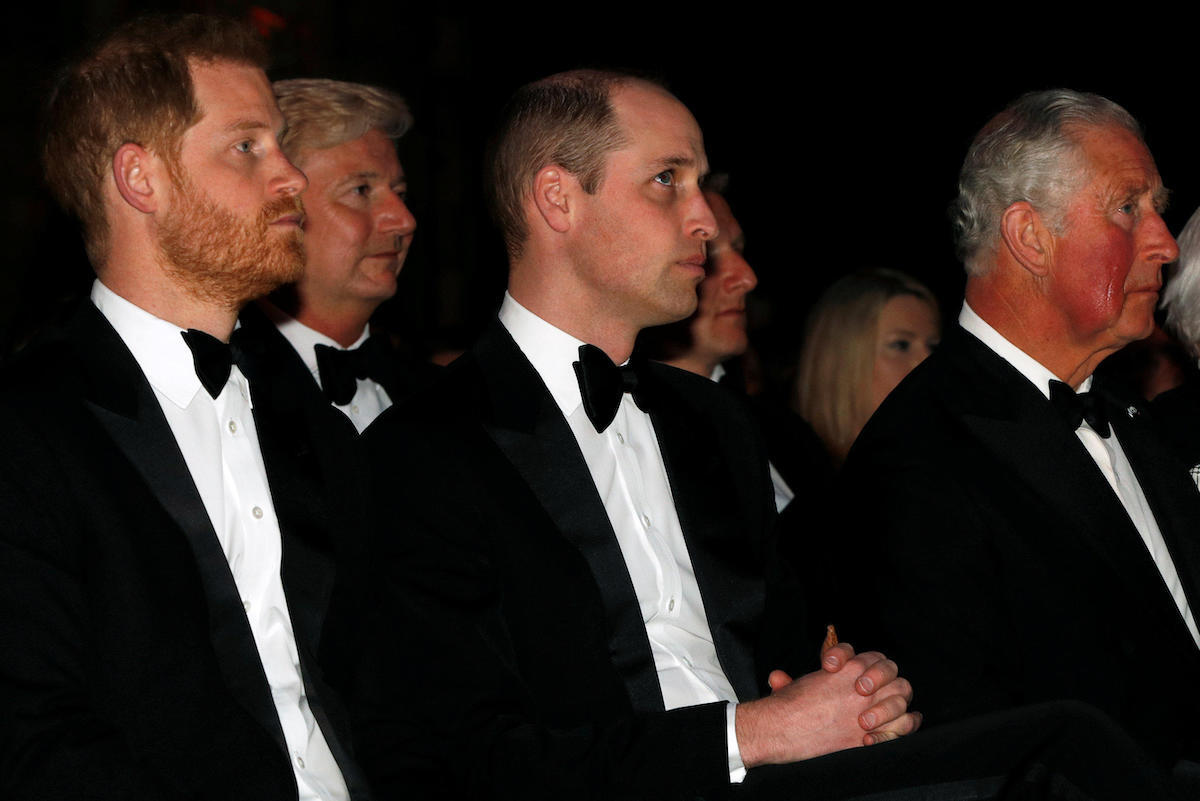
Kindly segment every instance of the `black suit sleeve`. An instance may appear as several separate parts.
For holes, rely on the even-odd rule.
[[[89,603],[86,587],[92,554],[63,494],[65,471],[55,467],[45,443],[28,421],[7,408],[0,443],[0,579],[0,709],[4,709],[0,771],[5,799],[148,799],[164,797],[147,771],[135,761],[128,743],[98,707],[93,690],[97,677],[94,616],[105,612]]]
[[[991,501],[937,464],[887,453],[873,453],[849,464],[840,478],[835,507],[845,512],[845,535],[834,545],[829,564],[837,565],[838,583],[832,593],[841,605],[830,617],[838,621],[841,637],[863,648],[879,649],[895,660],[914,687],[914,708],[923,711],[932,723],[1009,707],[1018,702],[1009,688],[1022,665],[1007,649],[1022,636],[997,599],[1006,593],[1003,576],[1005,557],[994,549],[989,533]]]

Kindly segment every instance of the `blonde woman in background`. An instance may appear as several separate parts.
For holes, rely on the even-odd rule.
[[[837,281],[823,294],[810,313],[798,371],[795,398],[797,412],[806,419],[824,443],[836,465],[840,465],[864,425],[882,401],[909,372],[932,352],[940,338],[940,316],[936,299],[924,285],[902,272],[884,268],[860,270]]]

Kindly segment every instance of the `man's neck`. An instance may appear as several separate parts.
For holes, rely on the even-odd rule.
[[[270,295],[270,301],[294,319],[311,329],[327,336],[346,349],[359,340],[366,329],[377,305],[354,303],[335,305],[317,303],[297,292],[294,287],[288,286]]]
[[[543,320],[581,341],[594,345],[604,351],[615,364],[622,364],[629,359],[633,351],[639,329],[614,316],[598,311],[580,308],[577,299],[539,291],[532,291],[516,282],[510,282],[508,293],[522,306]]]
[[[1056,315],[1044,311],[1045,301],[1039,297],[1015,297],[1012,293],[987,290],[974,281],[968,281],[966,300],[971,309],[1000,335],[1051,372],[1060,380],[1076,389],[1092,374],[1101,361],[1113,352],[1112,348],[1098,350],[1073,344],[1071,333],[1066,330]]]
[[[689,353],[676,358],[666,360],[665,363],[672,366],[710,379],[720,361],[704,358],[697,354]]]
[[[234,327],[240,308],[225,308],[217,304],[192,296],[162,274],[156,273],[138,278],[127,272],[105,270],[100,277],[101,282],[113,292],[136,306],[157,317],[184,329],[198,329],[224,342],[228,341]]]

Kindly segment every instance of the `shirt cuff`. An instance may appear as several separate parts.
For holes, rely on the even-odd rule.
[[[727,751],[730,782],[734,784],[739,784],[744,780],[747,772],[742,759],[736,735],[736,703],[729,702],[726,709],[727,731]]]

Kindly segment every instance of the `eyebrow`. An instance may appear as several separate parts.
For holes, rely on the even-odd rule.
[[[374,170],[364,170],[346,174],[343,180],[381,179],[385,177],[380,171]],[[407,179],[404,174],[400,174],[394,180],[388,183],[394,184],[403,183],[407,183]]]
[[[686,155],[672,155],[659,159],[653,163],[658,167],[666,168],[689,167],[696,166],[697,161],[694,157]]]
[[[1156,210],[1160,214],[1166,211],[1168,206],[1171,193],[1169,189],[1161,185],[1154,190],[1152,199]]]
[[[227,130],[232,131],[254,130],[265,129],[271,129],[271,126],[264,122],[252,119],[241,119],[233,122],[226,127]]]

